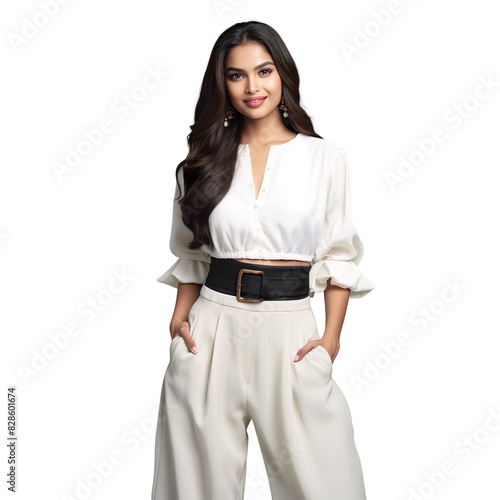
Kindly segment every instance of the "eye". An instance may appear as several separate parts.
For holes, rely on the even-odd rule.
[[[273,70],[269,68],[264,68],[258,73],[263,76],[267,76],[272,73]],[[227,77],[231,80],[237,80],[241,78],[238,78],[244,76],[240,73],[234,73]]]

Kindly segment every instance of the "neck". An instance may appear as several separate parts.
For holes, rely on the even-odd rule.
[[[257,119],[250,119],[245,116],[241,135],[240,142],[244,144],[260,144],[265,145],[272,142],[279,142],[290,138],[294,136],[294,132],[290,131],[283,123],[278,109],[275,111],[264,117]]]

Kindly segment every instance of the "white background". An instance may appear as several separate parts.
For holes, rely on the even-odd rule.
[[[91,482],[90,499],[150,498],[153,474],[154,436],[162,378],[168,363],[169,323],[177,291],[155,280],[176,260],[168,248],[175,168],[187,153],[186,139],[211,48],[221,32],[238,21],[257,20],[270,24],[281,34],[300,70],[302,104],[313,119],[317,133],[345,148],[349,158],[355,222],[366,249],[360,268],[378,287],[370,294],[349,304],[333,375],[349,401],[369,500],[499,499],[500,430],[498,292],[499,265],[498,200],[500,84],[498,12],[493,1],[372,1],[252,1],[190,2],[94,0],[61,2],[42,27],[29,27],[34,20],[40,25],[43,2],[23,0],[2,5],[0,237],[0,286],[2,350],[3,434],[6,439],[6,387],[18,387],[18,499],[80,499],[76,485]],[[78,165],[58,177],[54,166],[106,117],[114,126]],[[271,499],[264,467],[251,423],[246,500]],[[149,66],[165,73],[155,89],[137,93]],[[429,141],[438,127],[446,138],[419,161],[417,141]],[[114,102],[134,92],[144,98],[126,115],[117,113]],[[53,338],[73,322],[80,329],[58,350]],[[120,292],[105,292],[114,271],[128,276]],[[93,316],[83,314],[91,297],[111,299]],[[313,305],[320,330],[324,325],[323,296],[317,293]],[[95,465],[121,456],[111,471],[96,472]],[[401,158],[413,159],[414,171],[400,169]],[[7,472],[7,447],[2,446],[2,478]],[[348,43],[359,48],[349,57],[343,49]],[[480,79],[496,82],[488,93]],[[387,175],[401,176],[392,188]],[[398,350],[393,347],[402,338],[408,339]]]

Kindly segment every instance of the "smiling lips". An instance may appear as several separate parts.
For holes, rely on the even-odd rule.
[[[268,97],[255,97],[253,98],[245,99],[244,101],[248,106],[253,108],[256,107],[260,106],[265,100]]]

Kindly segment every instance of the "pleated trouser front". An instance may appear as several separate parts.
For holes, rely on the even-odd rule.
[[[362,468],[355,443],[350,409],[344,395],[332,377],[332,363],[328,352],[321,346],[316,347],[297,362],[293,361],[298,349],[311,339],[320,339],[309,297],[296,300],[275,300],[252,303],[238,301],[235,296],[224,294],[202,285],[200,296],[192,306],[188,318],[191,333],[199,352],[195,355],[188,350],[182,337],[176,336],[170,344],[170,359],[162,385],[155,445],[155,458],[152,500],[243,500],[245,483],[248,442],[247,425],[253,421],[266,469],[273,500],[366,500]]]

